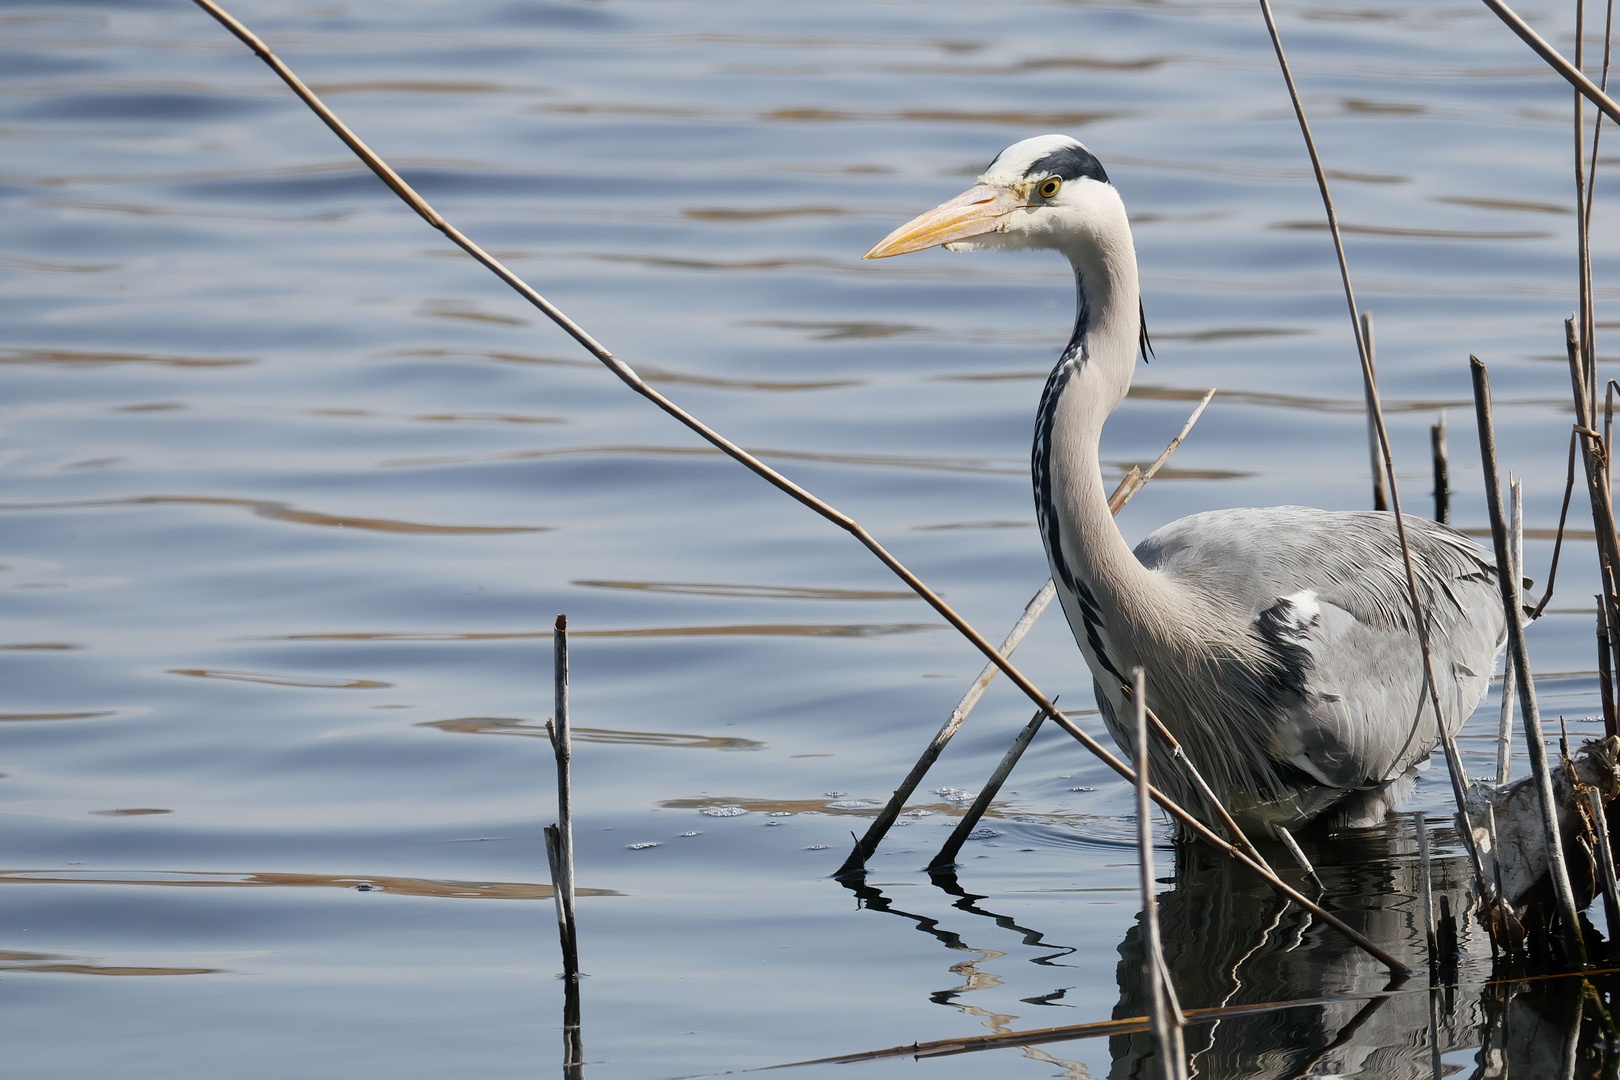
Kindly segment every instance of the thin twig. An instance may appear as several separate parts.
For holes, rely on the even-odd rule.
[[[1577,89],[1573,95],[1573,113],[1575,200],[1576,231],[1577,235],[1578,312],[1583,344],[1583,364],[1591,401],[1597,399],[1595,354],[1592,347],[1594,335],[1593,318],[1589,207],[1585,166],[1584,125],[1584,99]],[[1584,70],[1585,0],[1576,0],[1576,25],[1574,65],[1578,70]]]
[[[905,805],[978,702],[999,670],[994,664],[986,664],[956,707],[863,835],[857,839],[849,855],[833,876],[840,877],[862,871],[898,818]],[[1216,392],[1213,388],[1207,391],[1180,430],[1146,471],[1134,465],[1109,498],[1110,513],[1117,514],[1156,474],[1189,433]],[[1055,596],[1055,583],[1049,578],[1026,606],[1022,614],[999,648],[1002,656],[1010,656]],[[948,841],[930,865],[930,869],[952,863],[961,844]],[[1188,768],[1196,774],[1189,761]]]
[[[1484,4],[1489,8],[1548,64],[1612,120],[1620,123],[1620,105],[1553,48],[1507,5],[1500,0],[1483,0]]]
[[[1539,619],[1553,596],[1555,583],[1574,484],[1577,443],[1577,434],[1572,431],[1568,452],[1566,479],[1559,520],[1548,576],[1546,590],[1542,598],[1529,613],[1528,618],[1532,621]]]
[[[620,380],[715,447],[803,505],[851,534],[990,660],[1054,722],[1120,777],[1134,784],[1134,771],[1055,707],[1049,699],[974,628],[854,520],[773,469],[681,408],[655,389],[537,291],[449,223],[344,124],[255,34],[211,0],[194,1],[259,56],[378,177],[420,216],[521,295],[612,371]],[[1393,955],[1309,899],[1211,829],[1161,791],[1151,789],[1152,798],[1190,832],[1260,874],[1274,890],[1300,904],[1396,972],[1408,970]]]
[[[1144,983],[1149,989],[1149,1001],[1155,1051],[1161,1063],[1160,1073],[1165,1080],[1186,1080],[1186,1067],[1182,1031],[1185,1019],[1174,996],[1164,957],[1159,925],[1154,870],[1152,817],[1148,790],[1150,753],[1144,671],[1138,666],[1132,669],[1132,695],[1134,706],[1135,763],[1138,777],[1136,803],[1140,885],[1143,908]]]
[[[1402,557],[1414,630],[1422,659],[1427,695],[1447,765],[1458,815],[1464,826],[1460,834],[1470,859],[1481,898],[1490,896],[1481,858],[1466,811],[1467,778],[1452,733],[1448,728],[1441,703],[1429,635],[1429,623],[1419,590],[1406,524],[1401,509],[1390,439],[1385,421],[1349,271],[1339,223],[1326,176],[1280,38],[1268,0],[1258,0],[1306,147],[1323,204],[1339,267],[1342,285],[1355,335],[1366,395],[1369,399],[1389,485],[1390,504]]]
[[[1037,711],[1028,723],[1022,728],[972,804],[927,868],[932,873],[952,867],[961,848],[987,810],[1046,718],[1044,713]]]
[[[1536,782],[1551,877],[1572,958],[1584,967],[1586,959],[1575,902],[1563,849],[1545,743],[1520,614],[1519,588],[1508,576],[1497,573],[1511,653],[1519,673],[1518,693],[1532,771]],[[1470,358],[1482,463],[1497,566],[1511,565],[1507,533],[1503,513],[1487,367],[1475,355]]]

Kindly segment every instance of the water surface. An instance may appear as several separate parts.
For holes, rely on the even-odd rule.
[[[976,791],[1029,707],[995,685],[855,894],[827,876],[978,670],[978,656],[845,536],[729,463],[633,394],[394,200],[264,68],[195,7],[175,2],[0,5],[0,261],[5,702],[0,712],[0,974],[11,1076],[519,1077],[556,1069],[561,991],[540,827],[554,816],[548,746],[551,618],[572,621],[585,1036],[592,1077],[676,1077],[1132,1013],[1137,900],[1129,793],[1062,736],[1043,733],[948,888],[919,873],[961,805],[939,790]],[[1132,210],[1156,352],[1104,439],[1111,473],[1153,458],[1207,387],[1222,388],[1194,435],[1120,518],[1130,538],[1203,508],[1294,503],[1353,509],[1369,502],[1360,383],[1320,207],[1257,10],[1247,3],[248,2],[234,8],[438,207],[680,402],[860,520],[991,637],[1002,633],[1047,575],[1028,496],[1027,455],[1034,400],[1072,320],[1069,275],[1052,257],[929,254],[865,265],[858,256],[897,223],[958,191],[1006,143],[1056,129],[1088,141]],[[1527,486],[1530,573],[1543,577],[1561,489],[1568,406],[1560,321],[1575,303],[1569,94],[1478,4],[1285,4],[1281,22],[1333,180],[1362,303],[1375,313],[1381,374],[1409,507],[1426,507],[1428,424],[1449,409],[1457,523],[1483,527],[1465,356],[1491,362],[1504,458]],[[1163,850],[1167,918],[1189,1007],[1381,989],[1382,974],[1250,883]],[[1351,1027],[1363,1001],[1220,1028],[1199,1044],[1202,1075],[1293,1074],[1428,1075],[1428,1006],[1421,995]],[[1407,824],[1322,847],[1332,906],[1358,909],[1391,947],[1417,957]],[[1546,713],[1593,732],[1592,556],[1578,547],[1532,640]],[[1126,1038],[922,1061],[807,1067],[793,1076],[1134,1076],[1141,1045]],[[1018,652],[1025,670],[1100,736],[1089,681],[1066,627],[1048,617]],[[1448,1065],[1475,1072],[1483,966],[1473,950],[1443,1044]],[[1600,320],[1617,296],[1607,157],[1594,236]],[[1462,739],[1471,773],[1490,772],[1495,694]],[[1562,5],[1520,5],[1566,52],[1574,43]],[[1415,803],[1442,825],[1449,799],[1440,768],[1422,777]],[[1557,1025],[1514,1044],[1557,1056]]]

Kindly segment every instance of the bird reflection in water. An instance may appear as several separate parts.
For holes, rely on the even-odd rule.
[[[1334,1076],[1422,1080],[1453,1076],[1547,1080],[1620,1077],[1620,1058],[1606,1041],[1607,1019],[1587,985],[1609,998],[1614,975],[1579,978],[1509,978],[1493,960],[1487,935],[1469,913],[1469,876],[1465,862],[1437,856],[1433,867],[1439,989],[1426,990],[1428,963],[1412,823],[1393,818],[1380,827],[1344,831],[1312,842],[1308,850],[1324,886],[1319,902],[1421,973],[1404,984],[1341,935],[1278,898],[1261,880],[1222,856],[1189,844],[1177,845],[1170,887],[1157,896],[1166,961],[1190,1020],[1185,1036],[1193,1077],[1259,1080]],[[867,909],[906,917],[950,949],[976,954],[950,968],[966,980],[954,989],[933,992],[931,1000],[982,1016],[997,1033],[1014,1031],[1017,1018],[975,1008],[962,996],[1002,982],[986,965],[1006,954],[970,946],[938,919],[898,909],[880,889],[857,878],[845,881]],[[1059,968],[1074,949],[1046,942],[1044,933],[986,908],[949,873],[932,875],[933,884],[954,898],[953,907],[1021,935],[1024,944],[1047,949],[1032,962]],[[1119,946],[1117,1019],[1141,1018],[1149,1012],[1140,917]],[[1110,1037],[1110,1080],[1145,1080],[1157,1074],[1146,1024],[1139,1031]],[[1196,1015],[1203,1010],[1293,1001],[1297,1006],[1210,1019]],[[1023,1052],[1063,1066],[1071,1077],[1090,1077],[1083,1064],[1055,1058],[1029,1044]],[[1438,850],[1456,846],[1455,834],[1432,823]],[[1023,1000],[1050,1005],[1062,990]],[[1270,858],[1278,865],[1287,857],[1279,848]]]

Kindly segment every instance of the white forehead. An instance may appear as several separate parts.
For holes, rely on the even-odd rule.
[[[1092,181],[1111,187],[1110,179],[1101,162],[1081,143],[1067,135],[1045,135],[1022,141],[1009,147],[1001,153],[980,178],[981,182],[1005,188],[1016,188],[1020,181],[1039,180],[1046,177],[1056,177],[1065,182]]]
[[[1090,154],[1083,144],[1070,136],[1058,134],[1049,134],[1034,137],[1012,144],[1001,152],[979,178],[981,182],[991,184],[1008,184],[1024,179],[1034,164],[1056,153],[1078,149]]]

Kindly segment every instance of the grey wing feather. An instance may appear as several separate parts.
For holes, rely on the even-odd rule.
[[[1174,579],[1245,620],[1275,664],[1265,676],[1278,687],[1284,714],[1267,739],[1276,767],[1297,770],[1334,789],[1368,789],[1393,779],[1426,757],[1439,740],[1428,701],[1393,514],[1281,507],[1209,512],[1183,519],[1154,532],[1135,549],[1143,564]],[[1420,595],[1429,614],[1429,637],[1447,730],[1455,731],[1483,697],[1505,636],[1505,619],[1492,560],[1467,537],[1435,522],[1405,517]]]

